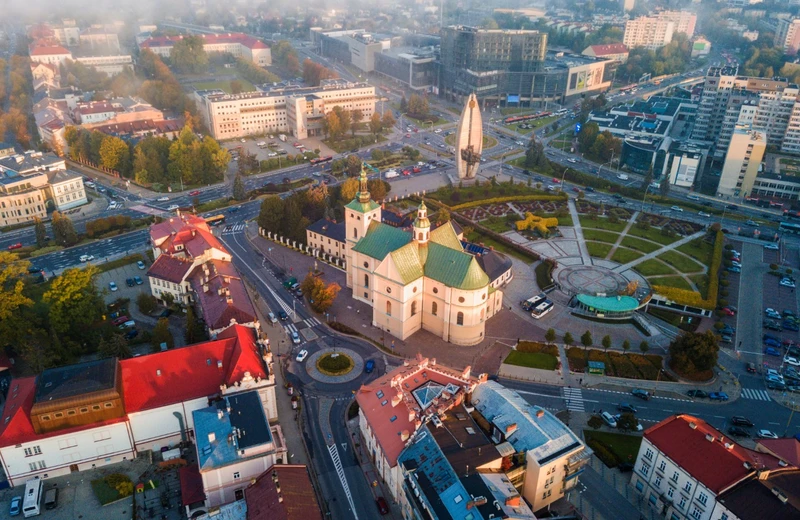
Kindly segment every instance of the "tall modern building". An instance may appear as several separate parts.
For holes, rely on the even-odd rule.
[[[462,26],[450,26],[441,29],[441,89],[445,95],[455,99],[462,99],[474,93],[482,100],[495,99],[517,104],[521,98],[542,98],[550,93],[555,96],[557,92],[555,84],[547,85],[547,76],[536,74],[543,73],[548,34],[529,30],[488,30]]]
[[[471,94],[466,103],[461,115],[456,134],[456,165],[459,179],[475,179],[480,163],[483,141],[482,130],[482,120],[476,96]]]
[[[778,19],[774,42],[774,46],[781,48],[786,55],[796,55],[800,47],[800,18],[793,18],[791,19]]]
[[[729,148],[726,155],[717,191],[721,195],[737,197],[745,197],[751,194],[766,148],[766,138],[765,133],[739,125],[735,130],[732,136]]]

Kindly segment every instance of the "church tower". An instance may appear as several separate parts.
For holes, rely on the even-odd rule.
[[[431,224],[427,215],[427,208],[423,200],[418,208],[417,215],[413,223],[414,240],[421,245],[423,244],[427,244],[430,237]]]
[[[359,182],[359,190],[353,200],[345,206],[345,230],[346,234],[345,255],[347,263],[347,286],[352,287],[353,268],[352,263],[352,247],[367,234],[371,222],[381,222],[381,206],[371,199],[367,183],[367,174],[362,162],[362,167]]]

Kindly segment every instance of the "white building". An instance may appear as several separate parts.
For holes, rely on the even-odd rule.
[[[65,64],[67,60],[72,60],[72,53],[67,49],[60,46],[51,45],[49,46],[32,46],[30,50],[30,57],[33,62],[45,63],[59,65]]]
[[[800,18],[778,18],[774,41],[774,45],[782,50],[786,54],[795,56],[800,48]]]
[[[738,197],[745,197],[751,194],[756,177],[760,170],[767,143],[766,136],[763,132],[739,125],[735,130],[732,136],[725,159],[717,191],[719,195]]]
[[[131,55],[116,54],[114,55],[93,55],[75,56],[74,60],[87,66],[92,67],[99,71],[111,76],[132,68],[133,64]]]
[[[197,36],[204,40],[204,50],[208,53],[228,53],[237,58],[241,58],[251,62],[261,67],[272,65],[270,48],[260,40],[242,33],[228,33],[226,34],[202,34]],[[151,37],[139,44],[140,49],[148,49],[158,55],[168,58],[175,43],[183,38],[183,36],[165,36],[161,37]]]
[[[652,50],[656,50],[672,41],[674,34],[683,33],[689,38],[693,38],[696,22],[696,14],[685,11],[662,11],[652,15],[639,17],[626,22],[623,42],[628,48],[643,47]]]

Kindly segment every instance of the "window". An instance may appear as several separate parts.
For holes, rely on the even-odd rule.
[[[677,482],[678,480],[679,475],[677,471],[676,470],[673,474],[673,476],[671,478],[672,481]]]
[[[46,465],[45,461],[41,460],[42,461],[38,461],[38,469],[46,469]]]
[[[391,293],[392,291],[391,287],[387,287],[386,289],[387,293]]]
[[[417,311],[417,302],[415,301],[413,301],[411,305],[411,316],[412,316],[416,315]]]
[[[366,273],[364,276],[364,287],[368,288],[369,286],[369,277]]]
[[[94,411],[98,411],[102,408],[98,405],[93,405],[92,408]]]
[[[54,415],[55,418],[61,418],[63,417],[63,413],[59,412],[56,412]]]
[[[369,266],[368,262],[365,261],[363,265],[364,265],[364,268],[369,268]]]
[[[648,475],[650,468],[649,464],[643,463],[642,464],[641,469],[641,473],[646,476],[647,475]]]
[[[699,520],[700,519],[702,515],[702,511],[696,506],[694,506],[691,515],[692,517]]]
[[[680,520],[680,517],[674,512],[673,512],[670,517],[670,520]]]
[[[353,238],[358,238],[358,233],[357,228],[354,227],[353,230]]]
[[[483,322],[485,317],[485,309],[482,308],[480,314],[480,321]]]
[[[50,421],[51,419],[49,415],[43,415],[42,417],[41,415],[41,420],[44,421]]]
[[[665,461],[661,461],[659,465],[659,470],[663,471],[661,472],[665,471],[666,465]]]
[[[240,472],[234,472],[233,475],[233,479],[236,480],[240,479]]]
[[[673,498],[675,490],[676,489],[670,486],[668,489],[667,493],[668,497]]]
[[[648,500],[651,505],[655,505],[658,499],[657,500],[657,495],[654,493],[650,493]]]
[[[459,300],[458,298],[459,303],[463,303],[465,302],[465,298],[463,297],[459,297]]]
[[[654,481],[654,485],[656,488],[660,488],[660,487],[662,480],[660,476],[657,476]]]
[[[650,460],[652,460],[653,456],[653,452],[652,450],[648,448],[645,453],[644,457]]]
[[[642,481],[637,481],[635,487],[637,491],[642,492],[643,490],[643,485]]]
[[[433,316],[437,316],[438,308],[437,302],[432,302],[431,309],[431,313]]]
[[[72,416],[76,415],[76,411],[74,410],[68,410],[67,414],[68,416]]]
[[[432,291],[434,294],[438,294],[438,288],[434,287],[432,290]]]
[[[681,496],[681,497],[678,504],[678,508],[682,510],[685,507],[687,499],[683,496]]]
[[[37,470],[37,466],[35,462],[31,462],[33,463],[29,463],[29,468],[32,472]]]
[[[708,500],[708,496],[703,492],[700,492],[698,498],[698,500],[701,504],[706,505]]]
[[[388,301],[386,303],[386,314],[389,316],[391,316],[391,303],[392,302]]]
[[[42,453],[39,445],[27,448],[24,449],[25,456],[27,456],[38,455]]]
[[[723,513],[720,518],[720,520],[729,520],[729,518],[727,514],[725,513]]]
[[[462,312],[458,312],[457,317],[457,325],[459,325],[463,326],[464,322],[464,313]]]
[[[423,239],[423,234],[424,233],[420,232],[418,234],[418,241],[422,241]]]
[[[85,407],[80,409],[80,413],[88,413],[88,408]]]
[[[683,489],[688,493],[692,491],[691,490],[692,486],[690,482],[686,482]]]

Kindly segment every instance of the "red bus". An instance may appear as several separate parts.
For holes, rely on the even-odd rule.
[[[309,160],[311,165],[324,164],[324,163],[332,161],[333,157],[331,156],[325,156]]]
[[[552,115],[550,111],[539,112],[539,113],[521,116],[514,116],[506,118],[504,121],[505,124],[511,124],[520,122],[527,121],[535,120],[547,117]]]

